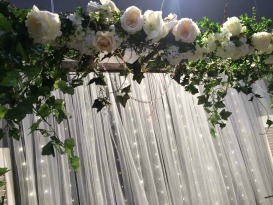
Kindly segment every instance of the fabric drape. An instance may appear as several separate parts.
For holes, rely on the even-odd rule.
[[[58,125],[51,117],[49,121],[62,140],[72,137],[76,140],[76,152],[81,160],[80,171],[76,175],[68,165],[67,157],[58,155],[54,158],[41,155],[41,148],[48,142],[49,138],[44,138],[38,133],[29,134],[29,128],[36,119],[30,114],[22,123],[22,139],[18,142],[14,141],[9,143],[12,153],[18,180],[14,183],[17,187],[18,203],[26,205],[70,205],[74,204],[89,205],[220,205],[252,205],[259,204],[268,205],[273,204],[273,198],[264,198],[273,194],[273,177],[272,160],[268,150],[264,126],[259,118],[266,113],[261,103],[269,109],[269,101],[267,96],[259,102],[250,103],[248,97],[231,90],[225,100],[228,110],[233,113],[225,128],[217,131],[217,137],[213,138],[210,134],[210,128],[204,108],[197,104],[197,98],[188,93],[167,75],[161,74],[146,74],[145,78],[140,85],[130,79],[126,80],[116,74],[106,74],[107,86],[104,92],[96,86],[86,86],[92,75],[85,79],[85,85],[77,88],[74,95],[70,96],[55,92],[56,98],[65,98],[67,111],[73,117]],[[116,102],[115,96],[118,88],[127,86],[130,81],[132,85],[131,98],[125,108]],[[111,105],[99,112],[91,108],[94,100],[98,97],[105,95],[110,97]],[[265,89],[264,82],[258,82],[257,92],[264,96],[261,87]],[[42,127],[49,128],[47,124],[41,124]]]

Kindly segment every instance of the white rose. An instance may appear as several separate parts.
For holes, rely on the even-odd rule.
[[[232,36],[236,36],[240,34],[243,30],[243,27],[241,23],[240,24],[240,20],[236,17],[230,17],[232,18],[228,18],[226,22],[223,25],[223,29],[227,29],[232,35]]]
[[[163,27],[164,22],[162,18],[162,12],[160,11],[154,11],[148,10],[144,13],[143,18],[144,16],[144,23],[143,28],[147,36],[146,40],[150,40],[156,38],[161,34]]]
[[[101,0],[102,8],[103,9],[104,9],[110,12],[120,12],[120,11],[116,6],[114,2],[110,0]]]
[[[96,2],[90,1],[87,6],[87,11],[90,13],[98,11],[101,9],[102,5],[101,5]]]
[[[113,32],[105,31],[106,32],[98,31],[94,39],[93,44],[97,49],[98,50],[103,52],[104,51],[111,52],[117,47],[117,43]]]
[[[163,27],[160,34],[155,38],[151,41],[154,43],[157,42],[161,39],[167,36],[170,30],[174,28],[173,27],[177,24],[177,15],[175,14],[169,14],[168,17],[165,18],[164,21]]]
[[[272,37],[270,33],[266,32],[260,32],[253,34],[253,35],[251,39],[251,41],[252,45],[256,48],[255,49],[262,51],[266,51],[268,48],[271,42]]]
[[[34,39],[34,42],[37,43],[44,44],[49,43],[53,41],[62,34],[60,30],[61,24],[58,14],[54,14],[47,11],[41,11],[34,5],[31,11],[27,14],[27,18],[25,22],[26,26],[28,29],[29,36]]]
[[[87,6],[87,11],[90,13],[96,12],[102,10],[107,10],[109,12],[119,12],[119,10],[116,6],[114,2],[110,0],[100,0],[101,4],[99,4],[96,2],[90,1]]]
[[[173,28],[177,23],[177,16],[176,14],[172,14],[172,13],[168,15],[164,20],[163,30],[164,32],[162,33],[164,33],[163,37],[165,37],[172,28],[173,30]]]
[[[133,34],[141,30],[144,22],[143,17],[141,13],[141,10],[134,6],[130,6],[132,7],[127,8],[124,13],[121,17],[121,25],[124,30],[131,34]]]
[[[176,41],[181,40],[182,42],[191,43],[196,39],[196,37],[200,32],[200,31],[196,23],[191,20],[193,19],[185,18],[181,18],[175,26],[174,25],[173,31],[172,31]]]

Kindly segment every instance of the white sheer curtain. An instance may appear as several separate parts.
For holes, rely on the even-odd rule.
[[[197,205],[248,205],[261,204],[268,205],[273,204],[273,198],[264,198],[273,194],[273,176],[272,161],[267,149],[266,136],[260,134],[265,132],[264,128],[258,117],[264,114],[260,104],[248,102],[248,98],[231,90],[226,100],[227,107],[233,114],[225,129],[219,130],[216,138],[211,137],[206,115],[202,106],[198,106],[196,97],[185,92],[182,87],[168,77],[162,74],[147,74],[141,86],[132,81],[132,99],[128,101],[126,108],[117,105],[113,92],[125,81],[116,74],[106,74],[108,83],[107,89],[112,105],[98,113],[91,108],[93,100],[102,93],[96,86],[83,86],[78,88],[74,96],[65,96],[68,111],[73,117],[59,126],[54,121],[50,120],[62,139],[72,137],[76,139],[77,145],[77,152],[81,159],[81,166],[79,172],[75,175],[70,169],[65,156],[47,157],[41,157],[41,146],[46,144],[48,139],[40,136],[36,133],[28,135],[30,126],[34,119],[30,115],[23,123],[23,137],[21,141],[11,143],[18,176],[20,195],[17,203],[31,205],[68,205],[72,204],[91,205]],[[262,99],[268,108],[268,99]],[[56,93],[56,97],[63,97],[61,93]],[[263,92],[258,87],[256,92]],[[264,86],[261,81],[259,87]]]

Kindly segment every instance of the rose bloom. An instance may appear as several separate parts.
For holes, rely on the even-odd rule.
[[[89,13],[99,11],[102,5],[101,5],[96,2],[90,1],[87,5],[87,10]]]
[[[102,5],[102,9],[109,10],[107,11],[114,12],[120,12],[120,11],[116,6],[114,2],[110,0],[100,0],[100,1]]]
[[[110,12],[119,12],[119,10],[116,6],[114,2],[110,0],[100,0],[101,4],[99,4],[96,2],[90,1],[87,6],[87,11],[90,13],[102,10],[106,10]]]
[[[164,22],[161,32],[157,37],[152,40],[153,43],[157,42],[161,39],[167,36],[170,30],[174,28],[173,27],[177,24],[177,15],[175,14],[169,14],[164,20]]]
[[[229,31],[232,35],[232,36],[236,36],[240,34],[243,30],[243,28],[242,24],[241,24],[239,19],[236,17],[230,17],[232,18],[228,18],[226,22],[223,25],[223,29],[225,29]]]
[[[148,10],[144,13],[143,17],[144,19],[144,23],[143,28],[147,36],[146,41],[151,40],[158,37],[161,34],[163,27],[164,22],[162,18],[162,12],[160,11],[154,11]]]
[[[140,9],[134,6],[130,6],[132,7],[127,8],[124,13],[121,17],[121,25],[124,30],[131,34],[133,34],[141,30],[144,22],[142,14]]]
[[[93,43],[97,50],[101,51],[105,51],[110,52],[114,50],[115,49],[117,45],[116,40],[113,33],[108,31],[102,32],[103,31],[98,31],[96,34],[96,36]]]
[[[41,11],[34,5],[31,11],[27,14],[27,18],[25,22],[25,24],[28,29],[29,36],[34,39],[34,42],[37,43],[44,44],[49,43],[53,41],[62,34],[60,30],[61,23],[58,14],[54,14],[47,11]]]
[[[196,37],[200,32],[200,31],[196,23],[192,21],[192,19],[187,18],[183,18],[178,21],[178,22],[174,27],[172,32],[175,37],[176,42],[177,41],[181,40],[182,42],[191,43],[196,39]]]
[[[271,34],[267,32],[260,32],[253,34],[253,35],[251,39],[251,41],[252,45],[256,48],[255,49],[262,51],[266,51],[268,48],[271,42],[272,38]]]

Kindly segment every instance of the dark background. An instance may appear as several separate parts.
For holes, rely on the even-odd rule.
[[[191,18],[196,21],[201,19],[205,16],[214,21],[221,23],[223,22],[225,4],[226,5],[228,2],[227,17],[238,16],[243,13],[247,13],[251,14],[252,7],[256,7],[258,17],[263,16],[273,19],[273,0],[164,0],[163,13],[163,17],[167,16],[170,13],[174,13],[181,17],[186,17]],[[42,10],[47,10],[51,11],[51,1],[55,2],[54,3],[55,12],[71,12],[78,6],[85,8],[89,0],[9,0],[13,3],[18,7],[23,8],[31,8],[34,4]],[[162,0],[114,0],[117,6],[120,10],[124,10],[128,7],[134,5],[140,8],[144,12],[149,9],[152,10],[160,10],[162,2]],[[98,2],[100,0],[95,0]]]

